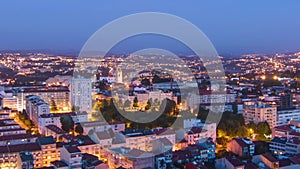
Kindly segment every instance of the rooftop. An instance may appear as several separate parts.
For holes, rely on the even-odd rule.
[[[57,134],[64,134],[68,133],[55,125],[49,125],[47,126],[46,127],[46,128],[56,133]]]
[[[29,161],[33,161],[34,160],[33,155],[29,152],[20,152],[19,154],[22,161],[22,162]]]
[[[79,153],[82,151],[76,146],[65,146],[66,150],[70,153]]]
[[[29,152],[36,151],[40,151],[41,149],[41,147],[36,143],[29,143],[25,144],[11,145],[4,146],[0,146],[0,153],[12,153],[26,151],[31,151]]]
[[[55,141],[53,136],[47,136],[45,137],[38,137],[36,141],[38,142],[36,143],[39,143],[41,145],[54,144],[57,142]]]
[[[266,158],[268,161],[273,162],[278,162],[278,160],[269,153],[265,153],[261,155]]]
[[[239,159],[231,158],[225,158],[235,167],[243,166],[244,165]]]
[[[58,168],[61,167],[67,167],[68,165],[62,161],[58,160],[51,162],[51,164]]]
[[[119,147],[115,148],[110,148],[109,150],[122,155],[122,156],[126,157],[130,159],[142,158],[153,157],[153,155],[154,154],[150,153],[140,150],[136,149],[132,149],[125,147]]]
[[[273,142],[284,144],[287,142],[287,138],[285,137],[275,137],[270,141]]]
[[[137,130],[125,129],[127,130],[120,132],[123,134],[127,136],[128,137],[136,137],[150,135],[154,135],[155,133],[151,130],[145,130],[147,129],[141,130]]]
[[[24,139],[37,138],[38,136],[39,135],[24,134],[16,134],[14,135],[10,135],[2,136],[0,137],[0,141],[17,140]]]
[[[156,129],[154,129],[153,132],[157,135],[168,135],[175,134],[175,131],[169,128],[160,128],[162,129],[158,128]]]

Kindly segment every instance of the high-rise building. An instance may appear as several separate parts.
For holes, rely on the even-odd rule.
[[[71,88],[71,104],[73,108],[77,108],[80,111],[85,111],[89,114],[92,110],[92,83],[90,78],[85,78],[81,76],[79,76],[72,79]]]
[[[293,107],[293,103],[292,101],[293,97],[291,93],[284,93],[280,95],[280,104],[279,108],[282,109],[289,109]]]
[[[30,96],[26,96],[26,108],[27,114],[28,114],[30,119],[32,120],[34,124],[38,125],[38,121],[40,116],[43,114],[50,114],[50,108],[49,104],[48,104],[41,99],[40,97],[32,95],[28,95]]]
[[[119,68],[117,68],[116,73],[116,82],[119,83],[123,83],[123,79],[122,70]]]
[[[277,107],[274,107],[268,104],[266,104],[262,102],[259,102],[252,105],[244,105],[243,111],[243,115],[246,123],[248,123],[252,121],[256,123],[263,122],[267,122],[271,128],[275,127],[277,124]]]

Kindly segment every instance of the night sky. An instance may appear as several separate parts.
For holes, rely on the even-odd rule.
[[[267,0],[235,1],[231,0],[223,1],[217,1],[211,0],[206,2],[198,0],[185,1],[173,0],[165,1],[143,0],[91,0],[87,1],[77,0],[50,0],[46,1],[32,0],[2,0],[0,4],[0,50],[9,49],[37,49],[80,50],[89,37],[100,28],[111,21],[125,15],[141,12],[160,12],[173,14],[183,18],[194,24],[205,33],[215,46],[219,53],[241,54],[242,53],[262,53],[291,52],[300,51],[300,1],[296,0]],[[118,49],[119,50],[132,48],[135,44],[131,43]],[[155,37],[150,39],[156,41]],[[149,39],[145,42],[149,43]],[[135,45],[141,44],[140,42]]]

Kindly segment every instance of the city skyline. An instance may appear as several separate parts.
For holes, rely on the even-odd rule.
[[[12,0],[0,3],[0,111],[0,169],[225,169],[300,169],[300,33],[299,11],[300,1],[293,0],[285,1],[274,0],[258,1],[196,1],[140,1],[136,0],[122,1],[113,0],[102,2],[94,0],[84,2],[67,0],[63,1]]]

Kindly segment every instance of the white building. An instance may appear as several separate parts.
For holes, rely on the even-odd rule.
[[[18,106],[19,104],[18,105],[19,99],[18,101],[17,96],[13,95],[13,93],[4,93],[4,98],[2,100],[2,107],[5,108],[5,107],[9,108],[13,110],[19,110]]]
[[[109,83],[115,83],[116,81],[116,77],[112,76],[100,76],[99,79],[99,81],[107,81]]]
[[[80,76],[72,79],[71,88],[71,103],[72,107],[78,107],[80,111],[85,111],[89,114],[92,110],[92,83],[90,78],[84,78]]]
[[[119,83],[123,83],[123,79],[122,70],[119,68],[117,68],[116,73],[116,82]]]
[[[216,123],[208,122],[203,122],[199,119],[195,118],[189,118],[191,119],[187,119],[183,120],[183,127],[186,131],[190,131],[193,127],[205,129],[204,130],[200,132],[204,134],[205,137],[202,138],[208,137],[212,138],[215,143],[216,139],[216,127],[217,127]]]
[[[277,125],[284,125],[289,124],[291,120],[300,120],[300,109],[296,108],[298,109],[294,109],[278,110],[277,113]]]
[[[120,132],[125,130],[125,123],[118,122],[108,123],[104,121],[91,121],[89,122],[81,122],[81,126],[82,126],[84,130],[84,134],[88,134],[90,131],[99,132],[108,131],[108,130],[112,129],[113,132]]]
[[[60,116],[56,114],[44,114],[40,115],[40,116],[38,120],[38,127],[39,133],[46,135],[44,134],[46,134],[46,130],[47,130],[46,126],[50,125],[54,125],[58,127],[61,127]]]
[[[49,104],[45,103],[40,97],[32,95],[28,96],[26,96],[26,110],[29,117],[33,122],[33,123],[38,125],[38,121],[39,117],[43,114],[50,114],[50,108]]]
[[[190,94],[187,100],[187,106],[192,109],[198,108],[199,104],[207,105],[206,104],[214,103],[217,104],[234,103],[236,100],[236,94],[232,93],[214,93],[210,91],[206,91],[208,92],[204,92],[197,94],[194,93]]]
[[[277,125],[277,107],[270,106],[269,104],[266,104],[262,102],[258,102],[253,105],[245,105],[244,103],[243,115],[246,123],[248,123],[252,121],[256,123],[263,122],[265,122],[266,121],[269,125],[271,129]]]
[[[167,138],[172,144],[174,146],[176,142],[176,135],[175,131],[169,128],[157,128],[152,131],[156,134],[156,139],[160,139]]]
[[[128,148],[126,147],[119,147],[115,148],[110,148],[108,152],[108,162],[110,169],[113,169],[121,167],[123,168],[138,169],[155,168],[154,157],[154,155],[152,154],[141,150]]]
[[[126,130],[122,132],[122,136],[121,140],[125,140],[126,142],[126,147],[137,149],[145,151],[151,151],[152,149],[152,141],[156,139],[156,137],[155,133],[151,130]]]
[[[9,89],[5,90],[3,102],[4,102],[5,106],[11,108],[11,109],[21,111],[26,108],[26,96],[33,95],[39,96],[39,97],[51,106],[53,103],[56,105],[57,111],[70,111],[70,92],[68,88],[69,87],[64,86],[58,87],[52,87],[48,86],[50,87],[24,87]]]
[[[80,149],[74,146],[63,146],[60,150],[60,157],[61,161],[65,162],[69,167],[71,169],[81,169],[82,167],[82,154]]]

